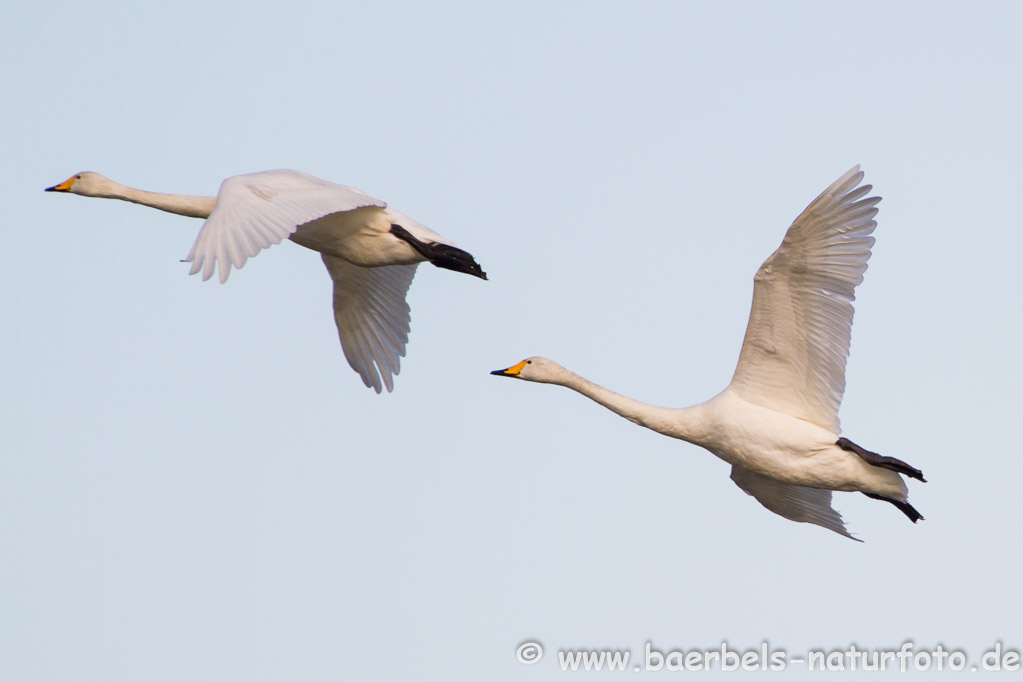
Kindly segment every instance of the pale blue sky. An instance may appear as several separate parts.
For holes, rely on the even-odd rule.
[[[996,640],[1023,647],[1020,590],[1020,291],[1021,11],[1016,3],[477,3],[181,2],[168,5],[58,1],[12,4],[0,29],[4,132],[0,177],[8,258],[0,274],[4,389],[0,394],[0,678],[19,682],[406,679],[561,680],[552,659],[525,668],[513,656],[520,641],[537,638],[546,647],[680,648],[771,645],[787,649],[945,644],[978,657]],[[865,545],[772,515],[732,484],[725,464],[693,446],[644,431],[564,389],[499,380],[487,372],[541,353],[619,392],[653,403],[684,406],[713,396],[731,377],[748,314],[753,274],[802,207],[856,162],[883,197],[873,257],[858,299],[842,424],[850,439],[924,469],[930,482],[909,487],[926,521],[914,526],[894,508],[858,495],[837,495],[836,504]],[[81,169],[154,191],[212,195],[230,174],[289,167],[361,188],[450,238],[479,258],[490,282],[422,266],[411,290],[412,336],[394,394],[377,396],[346,366],[332,325],[330,283],[317,255],[288,242],[261,254],[223,285],[188,277],[181,262],[202,222],[121,203],[41,192]]]

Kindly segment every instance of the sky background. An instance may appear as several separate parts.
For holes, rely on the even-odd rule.
[[[186,2],[167,3],[12,2],[0,23],[0,66],[4,95],[0,199],[6,207],[0,324],[0,679],[22,682],[320,681],[357,679],[562,680],[554,652],[566,648],[689,649],[721,646],[788,650],[943,646],[965,651],[973,665],[995,643],[1023,647],[1020,534],[1020,300],[1023,11],[1018,3],[640,2],[636,3]],[[682,407],[716,395],[732,377],[749,310],[753,274],[806,203],[857,162],[883,198],[873,257],[859,295],[841,424],[855,442],[923,469],[930,483],[910,482],[911,500],[927,519],[915,526],[889,504],[840,493],[834,502],[863,544],[773,515],[729,481],[729,467],[699,448],[641,429],[562,388],[508,381],[487,372],[542,354],[610,388],[651,403]],[[91,169],[140,189],[211,196],[229,175],[287,167],[362,189],[433,228],[478,257],[490,282],[422,265],[410,292],[413,332],[394,394],[376,395],[346,366],[331,315],[331,284],[317,254],[289,242],[263,252],[223,285],[187,276],[185,257],[202,222],[126,203],[42,193],[75,172]],[[514,650],[527,639],[542,643],[548,654],[534,666],[517,663]]]

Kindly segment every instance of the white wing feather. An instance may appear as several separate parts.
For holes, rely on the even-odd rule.
[[[790,520],[815,524],[855,540],[860,541],[848,532],[841,515],[831,507],[832,494],[830,490],[789,484],[755,473],[748,469],[735,465],[732,470],[731,478],[743,491],[754,497],[767,509]]]
[[[400,357],[404,357],[410,326],[410,309],[405,299],[418,265],[400,265],[366,268],[351,264],[337,257],[321,254],[333,282],[333,306],[336,325],[344,354],[351,367],[360,374],[365,385],[380,393],[385,385],[388,391],[393,391],[393,376],[398,374],[400,369]]]
[[[356,189],[328,182],[305,173],[289,170],[275,170],[231,177],[223,182],[217,196],[216,207],[202,227],[186,259],[193,264],[189,274],[195,274],[202,269],[204,281],[212,276],[219,261],[221,283],[228,279],[231,267],[241,268],[247,260],[266,248],[290,236],[301,225],[327,215],[367,206],[386,207],[385,203],[375,199]]]
[[[838,411],[845,388],[845,365],[849,352],[855,287],[862,281],[874,240],[878,197],[865,198],[872,186],[858,187],[864,176],[857,165],[816,198],[791,225],[780,247],[764,262],[756,275],[751,315],[739,360],[730,388],[749,402],[790,414],[840,433]]]

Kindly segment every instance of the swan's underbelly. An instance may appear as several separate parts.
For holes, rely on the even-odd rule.
[[[835,445],[838,435],[813,423],[746,402],[736,397],[721,395],[707,403],[707,431],[701,445],[723,460],[786,483],[839,490],[873,490],[881,479],[888,479],[887,472],[868,465],[859,458]]]
[[[341,258],[353,264],[365,267],[418,263],[426,260],[406,242],[399,239],[390,233],[391,223],[384,211],[376,207],[366,207],[346,212],[334,214],[301,225],[289,238],[297,244],[316,251]]]

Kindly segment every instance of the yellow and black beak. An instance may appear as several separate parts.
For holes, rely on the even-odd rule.
[[[491,374],[493,375],[511,377],[517,377],[528,362],[524,360],[523,361],[513,366],[506,369],[492,371]]]
[[[44,192],[45,191],[60,192],[65,192],[69,191],[74,182],[77,178],[77,176],[73,176],[62,183],[51,187],[45,188]]]

